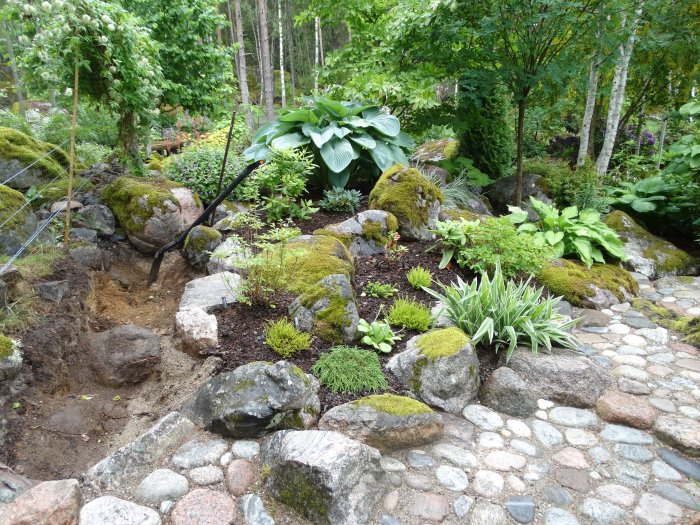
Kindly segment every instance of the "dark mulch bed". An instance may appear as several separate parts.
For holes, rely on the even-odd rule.
[[[422,290],[414,290],[407,281],[406,274],[412,268],[419,265],[432,271],[434,281],[450,283],[459,275],[465,280],[474,277],[456,268],[438,269],[441,256],[440,249],[430,250],[434,242],[400,242],[409,249],[400,259],[389,264],[384,255],[355,259],[354,287],[357,294],[359,315],[370,322],[376,318],[383,304],[383,312],[378,315],[382,319],[396,297],[409,297],[429,305],[433,302],[431,296]],[[219,349],[211,354],[221,357],[223,361],[222,370],[231,370],[252,361],[278,361],[281,357],[265,346],[263,330],[265,321],[273,321],[286,316],[288,308],[294,297],[285,293],[274,293],[271,301],[275,308],[252,306],[237,303],[218,313],[220,342]],[[329,224],[343,221],[353,215],[319,211],[310,220],[295,223],[307,235]],[[315,337],[310,350],[293,356],[290,360],[308,373],[322,352],[329,350],[332,345]],[[319,392],[322,411],[368,394],[364,392],[353,394],[334,394],[322,386]],[[392,285],[398,290],[393,297],[385,299],[369,297],[362,291],[369,280]],[[486,379],[497,365],[492,353],[479,351],[482,381]],[[392,354],[379,354],[380,363],[384,366],[391,356],[405,349],[407,340],[419,333],[414,331],[403,331],[401,341],[395,345]],[[390,392],[401,393],[401,388],[397,381],[390,373],[386,373]]]

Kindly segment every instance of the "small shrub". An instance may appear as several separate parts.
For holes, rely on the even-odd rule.
[[[224,154],[223,149],[215,147],[202,147],[198,148],[187,148],[180,154],[168,157],[164,163],[164,170],[166,177],[185,186],[196,193],[206,202],[210,202],[217,196],[218,181]],[[222,184],[222,189],[231,183],[242,167],[240,160],[235,155],[229,154]]]
[[[432,322],[431,310],[424,305],[414,300],[407,298],[399,298],[394,302],[389,310],[388,316],[388,320],[391,325],[411,330],[415,330],[421,332],[428,331]]]
[[[112,153],[112,148],[100,144],[88,142],[75,144],[75,153],[85,166],[89,167],[97,163],[102,162]]]
[[[392,296],[398,291],[393,285],[389,284],[383,284],[379,282],[369,281],[364,287],[363,289],[367,296],[377,298],[387,298]]]
[[[265,340],[267,345],[275,352],[281,356],[287,358],[300,351],[308,350],[311,344],[311,336],[296,329],[288,319],[284,318],[277,321],[271,322],[267,322],[264,327]]]
[[[470,284],[464,283],[458,276],[457,283],[449,286],[441,285],[443,295],[430,289],[429,293],[443,304],[448,318],[460,329],[471,336],[473,343],[491,346],[496,352],[506,347],[506,363],[518,345],[529,345],[533,353],[537,353],[540,347],[544,347],[547,351],[551,351],[552,344],[556,343],[566,348],[577,348],[577,341],[567,329],[576,324],[579,320],[566,320],[555,308],[562,298],[542,298],[543,288],[536,289],[527,282],[516,284],[511,281],[506,282],[498,263],[491,280],[485,272],[478,283],[474,279]]]
[[[410,270],[407,274],[407,279],[410,285],[415,289],[420,289],[424,287],[430,286],[432,280],[432,276],[431,272],[427,269],[421,266],[416,266]]]
[[[350,190],[333,187],[334,188],[324,190],[324,197],[318,203],[321,208],[327,211],[336,212],[346,212],[353,213],[359,208],[362,195],[360,191],[354,189]]]
[[[606,211],[607,206],[601,190],[593,164],[589,161],[572,171],[567,162],[562,160],[536,158],[523,160],[523,173],[530,173],[540,175],[545,179],[544,184],[548,192],[558,207],[576,206],[580,208],[592,208],[602,212]]]
[[[358,325],[358,332],[365,334],[361,340],[366,345],[371,346],[384,353],[390,353],[394,344],[401,339],[401,336],[395,334],[388,323],[374,320],[371,324],[361,318]]]
[[[377,353],[353,347],[340,346],[332,348],[329,352],[324,352],[311,368],[311,372],[315,375],[324,386],[334,393],[356,393],[366,391],[375,391],[387,389],[388,385],[381,368]]]

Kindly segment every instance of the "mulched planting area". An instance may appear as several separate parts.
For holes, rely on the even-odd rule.
[[[371,257],[355,258],[355,273],[353,281],[360,318],[371,322],[376,318],[383,319],[395,298],[408,297],[432,307],[434,301],[426,291],[412,289],[406,278],[407,271],[419,265],[430,270],[433,276],[433,289],[437,281],[448,284],[459,276],[466,280],[473,278],[471,274],[465,272],[454,266],[443,269],[438,268],[441,257],[440,247],[432,249],[434,241],[412,242],[399,242],[409,249],[399,259],[391,262],[382,254]],[[271,303],[274,307],[237,303],[217,313],[219,325],[220,348],[208,354],[221,357],[223,362],[221,371],[231,370],[253,361],[278,361],[283,358],[271,350],[264,342],[264,324],[287,316],[289,305],[295,297],[285,292],[276,292],[271,297]],[[333,345],[315,337],[309,350],[292,356],[289,360],[308,373],[322,352],[328,351]],[[318,211],[309,221],[301,221],[294,224],[306,234],[330,224],[340,222],[354,215]],[[340,404],[359,398],[373,392],[346,393],[333,394],[322,385],[319,391],[322,412]],[[382,299],[367,296],[362,290],[369,281],[391,284],[398,291],[391,297]],[[391,356],[405,350],[406,342],[419,332],[404,330],[399,332],[403,339],[394,346],[391,354],[378,353],[380,362],[383,367]],[[497,365],[492,353],[479,351],[482,382]],[[401,387],[391,373],[384,370],[389,385],[388,392],[401,394]],[[358,342],[354,343],[361,348],[372,350]]]

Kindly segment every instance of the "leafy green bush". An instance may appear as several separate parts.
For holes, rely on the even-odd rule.
[[[388,385],[382,371],[378,356],[375,352],[364,350],[354,347],[339,346],[330,349],[330,351],[323,353],[311,368],[311,372],[315,375],[324,386],[334,393],[356,393],[366,391],[375,391],[387,389]]]
[[[566,320],[555,308],[562,298],[542,298],[543,288],[536,289],[527,282],[516,284],[511,281],[506,282],[498,262],[491,278],[484,272],[478,283],[476,279],[469,284],[465,283],[458,277],[457,282],[449,286],[440,284],[443,294],[429,289],[429,293],[443,304],[448,319],[470,336],[475,344],[492,346],[495,352],[506,347],[506,363],[518,345],[529,345],[535,354],[542,346],[551,352],[553,342],[569,349],[577,347],[577,340],[566,330],[575,325],[579,320]]]
[[[265,342],[271,349],[282,357],[287,358],[300,351],[308,350],[311,344],[311,335],[297,330],[293,324],[285,317],[274,322],[270,321],[264,324],[264,328]]]
[[[389,283],[385,284],[378,282],[373,281],[369,281],[363,288],[364,292],[370,297],[379,298],[387,298],[392,296],[398,291],[395,287]]]
[[[361,339],[362,343],[372,347],[384,353],[390,353],[394,344],[401,339],[401,336],[395,334],[388,323],[376,320],[369,324],[365,319],[360,319],[358,326],[358,332],[365,334]]]
[[[426,287],[430,285],[432,281],[432,276],[431,272],[427,269],[421,266],[416,266],[410,270],[407,274],[407,279],[410,285],[415,289],[420,289]]]
[[[670,207],[674,206],[672,202],[681,189],[674,184],[669,182],[661,175],[640,180],[634,183],[623,181],[619,182],[617,187],[606,186],[607,201],[611,206],[633,213],[647,213],[652,212],[663,213]]]
[[[225,148],[227,141],[230,124],[230,120],[219,127],[215,126],[216,130],[209,132],[203,132],[198,139],[189,148],[206,147],[214,147]],[[247,127],[245,120],[245,116],[241,113],[236,115],[234,127],[231,139],[231,151],[236,151],[240,153],[250,141],[251,135]]]
[[[365,105],[355,102],[340,102],[321,97],[305,98],[302,108],[287,110],[276,120],[260,128],[253,138],[253,144],[244,153],[246,160],[257,160],[270,157],[272,149],[284,149],[306,147],[312,152],[318,165],[314,183],[319,187],[345,187],[349,180],[361,176],[358,170],[362,170],[374,180],[385,170],[396,163],[408,164],[406,153],[413,145],[412,139],[400,131],[400,125],[397,118],[381,111],[377,105]]]
[[[461,179],[476,187],[483,187],[493,182],[488,176],[476,167],[471,159],[461,156],[451,159],[446,159],[439,162],[440,167],[448,171],[455,181]]]
[[[558,207],[577,206],[581,209],[592,208],[602,212],[606,211],[606,203],[602,196],[594,166],[590,161],[575,170],[571,169],[566,161],[554,159],[546,159],[537,158],[523,160],[523,173],[540,175],[544,178],[547,191]]]
[[[402,328],[424,332],[428,330],[432,323],[432,316],[429,308],[417,301],[407,298],[398,298],[390,307],[387,319],[392,326],[397,326]]]
[[[114,151],[110,147],[95,143],[86,142],[84,143],[75,144],[75,153],[85,166],[89,167],[97,163],[102,162]]]
[[[164,163],[164,172],[166,177],[185,186],[196,193],[206,202],[211,202],[217,195],[218,180],[224,155],[223,149],[215,147],[201,147],[193,149],[187,148],[180,154],[167,157]],[[231,183],[242,167],[241,160],[234,155],[229,154],[227,161],[222,188]]]
[[[98,108],[92,105],[84,104],[79,104],[76,133],[76,142],[91,142],[105,146],[114,147],[117,142],[118,121],[116,116],[108,110]],[[55,109],[39,120],[33,125],[36,137],[49,143],[59,144],[70,139],[71,117],[67,111]]]
[[[528,234],[536,246],[548,246],[552,248],[554,257],[563,257],[569,255],[574,255],[590,268],[593,262],[605,263],[604,252],[615,259],[623,260],[627,259],[622,249],[623,243],[616,232],[601,221],[601,216],[597,211],[590,209],[579,210],[576,206],[566,208],[561,211],[530,196],[532,210],[538,214],[540,220],[535,223],[528,223],[528,213],[517,207],[509,206],[510,214],[508,218],[515,224],[519,224],[518,232]]]
[[[520,272],[535,274],[540,270],[551,255],[551,251],[547,246],[536,246],[528,236],[520,236],[511,221],[506,217],[482,221],[450,220],[436,223],[436,227],[433,231],[441,241],[443,252],[440,268],[444,268],[453,258],[461,268],[467,268],[480,273],[493,272],[499,262],[505,275],[510,278]]]
[[[323,199],[319,201],[319,205],[322,209],[333,212],[348,212],[353,213],[360,207],[360,200],[362,195],[360,191],[353,189],[351,190],[333,187],[333,188],[324,190]]]

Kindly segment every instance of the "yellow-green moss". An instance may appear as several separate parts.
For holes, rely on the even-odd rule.
[[[307,479],[307,476],[300,465],[285,465],[284,472],[280,472],[279,476],[274,477],[284,479],[284,484],[277,485],[277,498],[283,503],[296,510],[314,523],[323,524],[329,524],[329,511],[330,503],[326,494],[318,487]]]
[[[38,186],[37,189],[41,193],[40,198],[41,201],[56,201],[67,197],[68,191],[68,178],[64,179],[61,179],[45,185]],[[79,177],[75,177],[73,183],[73,193],[79,187],[81,192],[86,192],[91,190],[95,187],[91,182]]]
[[[3,335],[0,335],[0,359],[6,358],[10,356],[14,353],[14,345],[11,339]]]
[[[143,231],[146,221],[152,217],[156,209],[168,210],[167,201],[179,206],[179,200],[171,193],[170,189],[183,186],[174,182],[162,179],[123,177],[119,177],[103,190],[101,195],[102,199],[113,211],[126,231],[132,233]]]
[[[444,198],[440,189],[425,179],[417,169],[408,167],[400,164],[396,164],[385,171],[381,176],[370,194],[369,203],[370,208],[383,210],[391,212],[399,222],[405,222],[414,226],[419,226],[428,223],[428,207],[436,200],[442,203]],[[417,206],[417,197],[420,192],[425,200],[421,206]]]
[[[301,295],[310,290],[323,278],[334,274],[343,274],[349,276],[354,275],[354,266],[352,257],[341,242],[330,236],[321,235],[303,239],[294,240],[286,244],[284,288],[292,294]],[[275,247],[272,251],[279,251],[280,247]]]
[[[637,298],[632,301],[633,308],[646,316],[659,325],[672,330],[678,332],[684,336],[682,341],[686,343],[700,348],[700,317],[681,316],[676,312],[655,304],[646,299]]]
[[[459,143],[457,140],[447,137],[444,138],[425,142],[416,148],[415,157],[419,162],[431,162],[431,159],[443,160],[449,160],[454,158],[457,156]]]
[[[19,209],[27,202],[23,194],[4,185],[0,185],[0,225],[7,220]],[[15,227],[24,224],[30,211],[30,207],[26,207],[23,211],[18,213],[7,222],[3,228],[9,231]]]
[[[61,249],[53,247],[42,247],[41,250],[22,257],[15,260],[13,265],[17,267],[25,280],[33,280],[37,278],[45,277],[52,274],[60,262],[66,255]],[[4,265],[10,257],[8,256],[0,256],[0,265]]]
[[[362,237],[367,240],[371,240],[381,246],[386,246],[389,242],[391,240],[388,235],[382,234],[382,224],[371,220],[366,220],[362,225]],[[389,229],[389,231],[395,231],[398,229],[398,223],[394,230]]]
[[[454,327],[449,328],[434,330],[423,335],[417,340],[417,345],[423,355],[431,359],[446,357],[453,355],[460,351],[469,341],[469,338],[461,329]]]
[[[456,140],[450,140],[443,150],[443,153],[446,160],[451,160],[457,157],[459,148],[459,142]]]
[[[412,398],[385,393],[386,394],[366,396],[351,403],[354,406],[368,406],[378,411],[386,413],[395,416],[406,416],[430,413],[434,411],[425,404]]]
[[[333,237],[339,240],[347,248],[351,245],[352,241],[352,235],[347,233],[341,233],[327,228],[323,228],[314,231],[313,234],[316,235],[323,235]]]
[[[189,249],[198,252],[202,252],[211,249],[211,244],[217,242],[222,238],[222,234],[216,229],[206,226],[201,226],[201,225],[194,228],[187,236],[184,245],[184,249]]]
[[[332,343],[338,343],[342,342],[342,328],[350,325],[350,320],[346,309],[348,301],[342,299],[339,294],[335,293],[329,297],[329,306],[316,314],[316,318],[314,322],[314,332],[317,336],[325,341]]]
[[[638,291],[638,285],[631,275],[621,267],[610,264],[595,264],[589,269],[581,264],[568,260],[561,259],[548,262],[537,275],[537,281],[548,289],[552,294],[563,297],[574,306],[582,306],[586,298],[593,297],[595,292],[590,285],[594,285],[599,288],[609,290],[621,301],[625,299],[621,287],[634,296]]]
[[[66,170],[69,165],[69,156],[62,148],[52,151],[56,146],[35,139],[19,131],[10,128],[0,127],[0,157],[6,160],[16,160],[25,167],[33,163],[36,168],[46,177],[50,179],[56,177],[65,177],[67,174]],[[84,169],[84,165],[76,162],[76,169]]]

